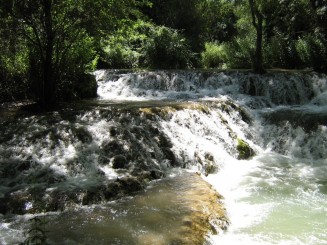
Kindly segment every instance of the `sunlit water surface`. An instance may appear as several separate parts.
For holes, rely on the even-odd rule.
[[[213,238],[213,244],[290,244],[294,245],[301,244],[323,245],[327,243],[327,235],[326,231],[327,223],[327,164],[326,160],[309,161],[304,159],[289,158],[275,153],[264,153],[249,162],[238,162],[222,168],[218,175],[208,176],[208,181],[214,185],[225,197],[225,202],[231,222],[228,232]]]

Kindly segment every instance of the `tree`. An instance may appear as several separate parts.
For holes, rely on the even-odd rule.
[[[95,56],[96,41],[99,43],[101,36],[115,29],[123,19],[129,19],[134,18],[138,14],[137,7],[145,1],[127,0],[16,0],[9,0],[6,5],[15,23],[19,28],[18,35],[22,37],[26,41],[28,45],[30,61],[29,70],[35,96],[42,108],[52,107],[60,98],[62,89],[70,92],[68,93],[73,93],[74,85],[88,69],[88,64]]]
[[[253,68],[254,72],[259,73],[264,73],[265,71],[263,67],[262,43],[263,41],[263,25],[264,17],[263,13],[259,10],[259,8],[258,4],[256,0],[249,0],[249,4],[251,12],[252,19],[252,23],[255,28],[256,32],[256,47],[253,59]]]
[[[79,63],[75,63],[74,56],[74,50],[79,42],[83,41],[87,38],[87,34],[82,26],[83,22],[83,14],[82,1],[33,0],[11,0],[11,16],[16,20],[16,24],[20,26],[18,34],[26,40],[29,48],[30,66],[30,79],[32,82],[36,98],[41,106],[45,109],[54,105],[58,99],[58,90],[61,80],[67,78],[67,67],[67,62],[73,62],[75,66],[84,66],[85,59]]]
[[[234,11],[234,7],[232,2],[223,0],[214,0],[216,1],[208,0],[203,0],[198,3],[198,10],[200,14],[201,28],[201,35],[205,42],[214,42],[219,43],[229,41],[237,34],[236,25],[237,18]]]
[[[0,103],[15,100],[22,100],[26,98],[27,94],[27,81],[26,77],[27,71],[28,52],[27,48],[26,43],[21,37],[16,35],[18,31],[19,27],[10,15],[8,9],[10,9],[10,6],[7,1],[2,1],[0,4],[0,74]]]
[[[181,31],[184,36],[189,40],[191,47],[193,51],[198,52],[203,48],[201,37],[202,30],[201,15],[198,6],[198,4],[203,1],[199,0],[150,0],[152,7],[144,10],[145,14],[146,14],[153,20],[155,24],[159,25],[163,25],[167,27]]]

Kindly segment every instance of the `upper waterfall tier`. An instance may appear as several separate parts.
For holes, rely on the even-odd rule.
[[[196,71],[160,71],[132,72],[124,73],[124,71],[102,70],[94,72],[99,83],[98,94],[101,99],[118,100],[145,100],[180,99],[188,100],[197,99],[214,98],[227,95],[244,102],[254,108],[281,105],[299,105],[310,103],[318,105],[327,105],[327,76],[322,74],[313,73],[299,73],[273,72],[262,75],[257,75],[250,72],[240,72],[228,71],[224,72]]]

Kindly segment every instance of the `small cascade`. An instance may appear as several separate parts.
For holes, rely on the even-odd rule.
[[[109,210],[116,210],[115,203],[129,196],[133,201],[123,201],[127,209],[148,192],[148,187],[156,183],[163,196],[172,190],[159,188],[171,181],[171,172],[184,168],[193,173],[191,178],[188,171],[182,172],[177,176],[184,181],[189,178],[193,180],[195,197],[203,190],[199,175],[215,187],[225,198],[223,202],[230,220],[230,227],[225,231],[229,222],[225,215],[217,217],[221,230],[203,224],[194,234],[200,231],[202,237],[209,232],[212,236],[205,241],[209,244],[233,243],[248,244],[324,244],[327,240],[321,233],[327,222],[317,215],[327,210],[327,140],[327,75],[313,73],[301,73],[271,72],[264,75],[257,75],[249,72],[179,71],[164,71],[134,72],[101,70],[94,73],[98,81],[98,99],[77,104],[64,104],[57,111],[40,114],[29,113],[21,109],[0,111],[0,115],[5,115],[0,121],[0,210],[1,215],[0,237],[7,237],[0,241],[8,245],[10,240],[6,234],[22,234],[18,224],[23,217],[41,212],[56,212],[51,220],[60,226],[62,212],[70,214],[89,206],[97,212],[84,211],[90,231],[96,232],[95,223],[89,219],[100,219]],[[147,225],[147,221],[141,222],[144,230],[131,231],[127,238],[144,237],[141,243],[148,239],[154,239],[154,234]],[[126,232],[123,222],[133,217],[139,219],[144,210],[137,208],[134,214],[120,209],[117,226]],[[210,198],[210,205],[205,201],[204,210],[213,203],[223,209],[219,194],[216,198]],[[189,229],[198,223],[194,221],[184,223],[180,226]],[[77,225],[82,234],[83,217],[78,216]],[[178,199],[174,199],[176,208],[185,211]],[[148,205],[158,211],[158,221],[163,217],[159,207]],[[72,244],[83,243],[75,236],[70,237]],[[291,226],[286,231],[277,227],[280,219],[285,227]],[[304,229],[305,222],[313,216],[307,227],[308,231]],[[165,245],[165,235],[157,238]],[[283,215],[298,225],[289,224]],[[13,222],[7,214],[17,215]],[[213,236],[215,230],[220,231],[218,236]],[[158,202],[156,198],[149,201]]]
[[[258,75],[248,72],[210,72],[184,71],[168,72],[162,71],[129,73],[125,74],[118,71],[99,70],[95,74],[99,83],[98,93],[101,99],[110,100],[160,100],[164,99],[177,100],[175,99],[193,100],[207,98],[212,99],[226,95],[230,96],[238,100],[243,100],[248,103],[250,107],[256,109],[259,107],[269,107],[281,105],[290,105],[305,104],[310,102],[321,105],[324,103],[325,93],[327,89],[327,76],[315,73],[268,73],[264,75]],[[250,98],[243,95],[250,95]]]

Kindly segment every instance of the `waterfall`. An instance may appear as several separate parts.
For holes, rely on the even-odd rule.
[[[10,213],[23,215],[44,211],[51,212],[66,211],[76,207],[104,204],[141,190],[162,178],[171,176],[172,169],[185,169],[198,173],[224,196],[224,204],[231,223],[228,229],[208,238],[208,243],[273,244],[325,244],[327,239],[323,230],[326,225],[327,197],[327,96],[327,76],[319,73],[274,72],[258,75],[249,72],[179,71],[157,71],[131,72],[108,70],[95,71],[98,84],[98,99],[77,104],[66,104],[56,111],[40,114],[34,114],[13,108],[1,113],[6,116],[0,119],[0,210],[2,214]],[[10,221],[4,214],[0,229],[3,244],[8,244],[21,216],[17,216],[16,221]]]

